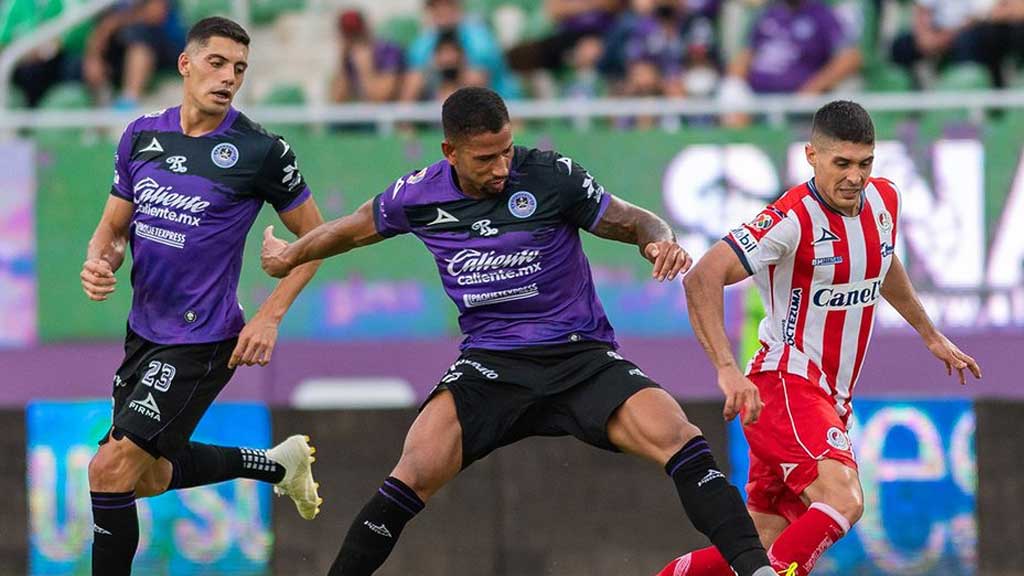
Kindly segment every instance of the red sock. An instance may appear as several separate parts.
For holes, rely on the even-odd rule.
[[[716,548],[712,546],[689,553],[670,562],[657,576],[734,576],[735,573]]]
[[[786,571],[793,562],[797,564],[796,572],[791,576],[808,576],[819,558],[830,546],[843,537],[850,527],[848,520],[831,507],[822,503],[814,503],[806,513],[784,530],[768,552],[769,557],[775,570]],[[733,576],[734,572],[715,547],[708,547],[685,555],[675,559],[662,569],[656,576]]]
[[[845,535],[850,528],[848,520],[832,507],[822,503],[813,503],[807,512],[785,529],[767,553],[776,570],[787,570],[791,564],[796,563],[796,572],[792,576],[808,576],[820,556],[833,544]]]

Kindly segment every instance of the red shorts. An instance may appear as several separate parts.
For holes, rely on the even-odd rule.
[[[836,411],[832,399],[825,390],[804,378],[788,373],[775,371],[755,374],[749,377],[759,390],[765,406],[757,423],[743,428],[750,447],[750,467],[747,487],[749,508],[754,511],[782,516],[793,522],[808,509],[799,496],[818,478],[818,461],[832,459],[857,471],[857,466],[845,424]]]

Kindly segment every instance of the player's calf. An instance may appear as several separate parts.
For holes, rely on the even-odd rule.
[[[88,470],[92,505],[94,538],[92,550],[92,573],[97,574],[121,576],[130,574],[132,561],[138,545],[139,533],[134,487],[143,473],[154,462],[153,457],[126,438],[120,437],[115,429],[111,434],[110,440],[102,445],[91,461]]]

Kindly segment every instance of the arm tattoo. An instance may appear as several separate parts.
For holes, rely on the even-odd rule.
[[[601,219],[591,232],[597,236],[625,243],[635,244],[641,248],[652,242],[667,241],[675,241],[675,236],[670,226],[658,216],[648,211],[617,198],[613,198],[611,202]]]

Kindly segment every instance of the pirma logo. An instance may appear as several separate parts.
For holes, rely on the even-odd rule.
[[[143,415],[160,422],[161,418],[160,410],[151,392],[147,396],[144,400],[133,400],[129,405],[130,408]]]

